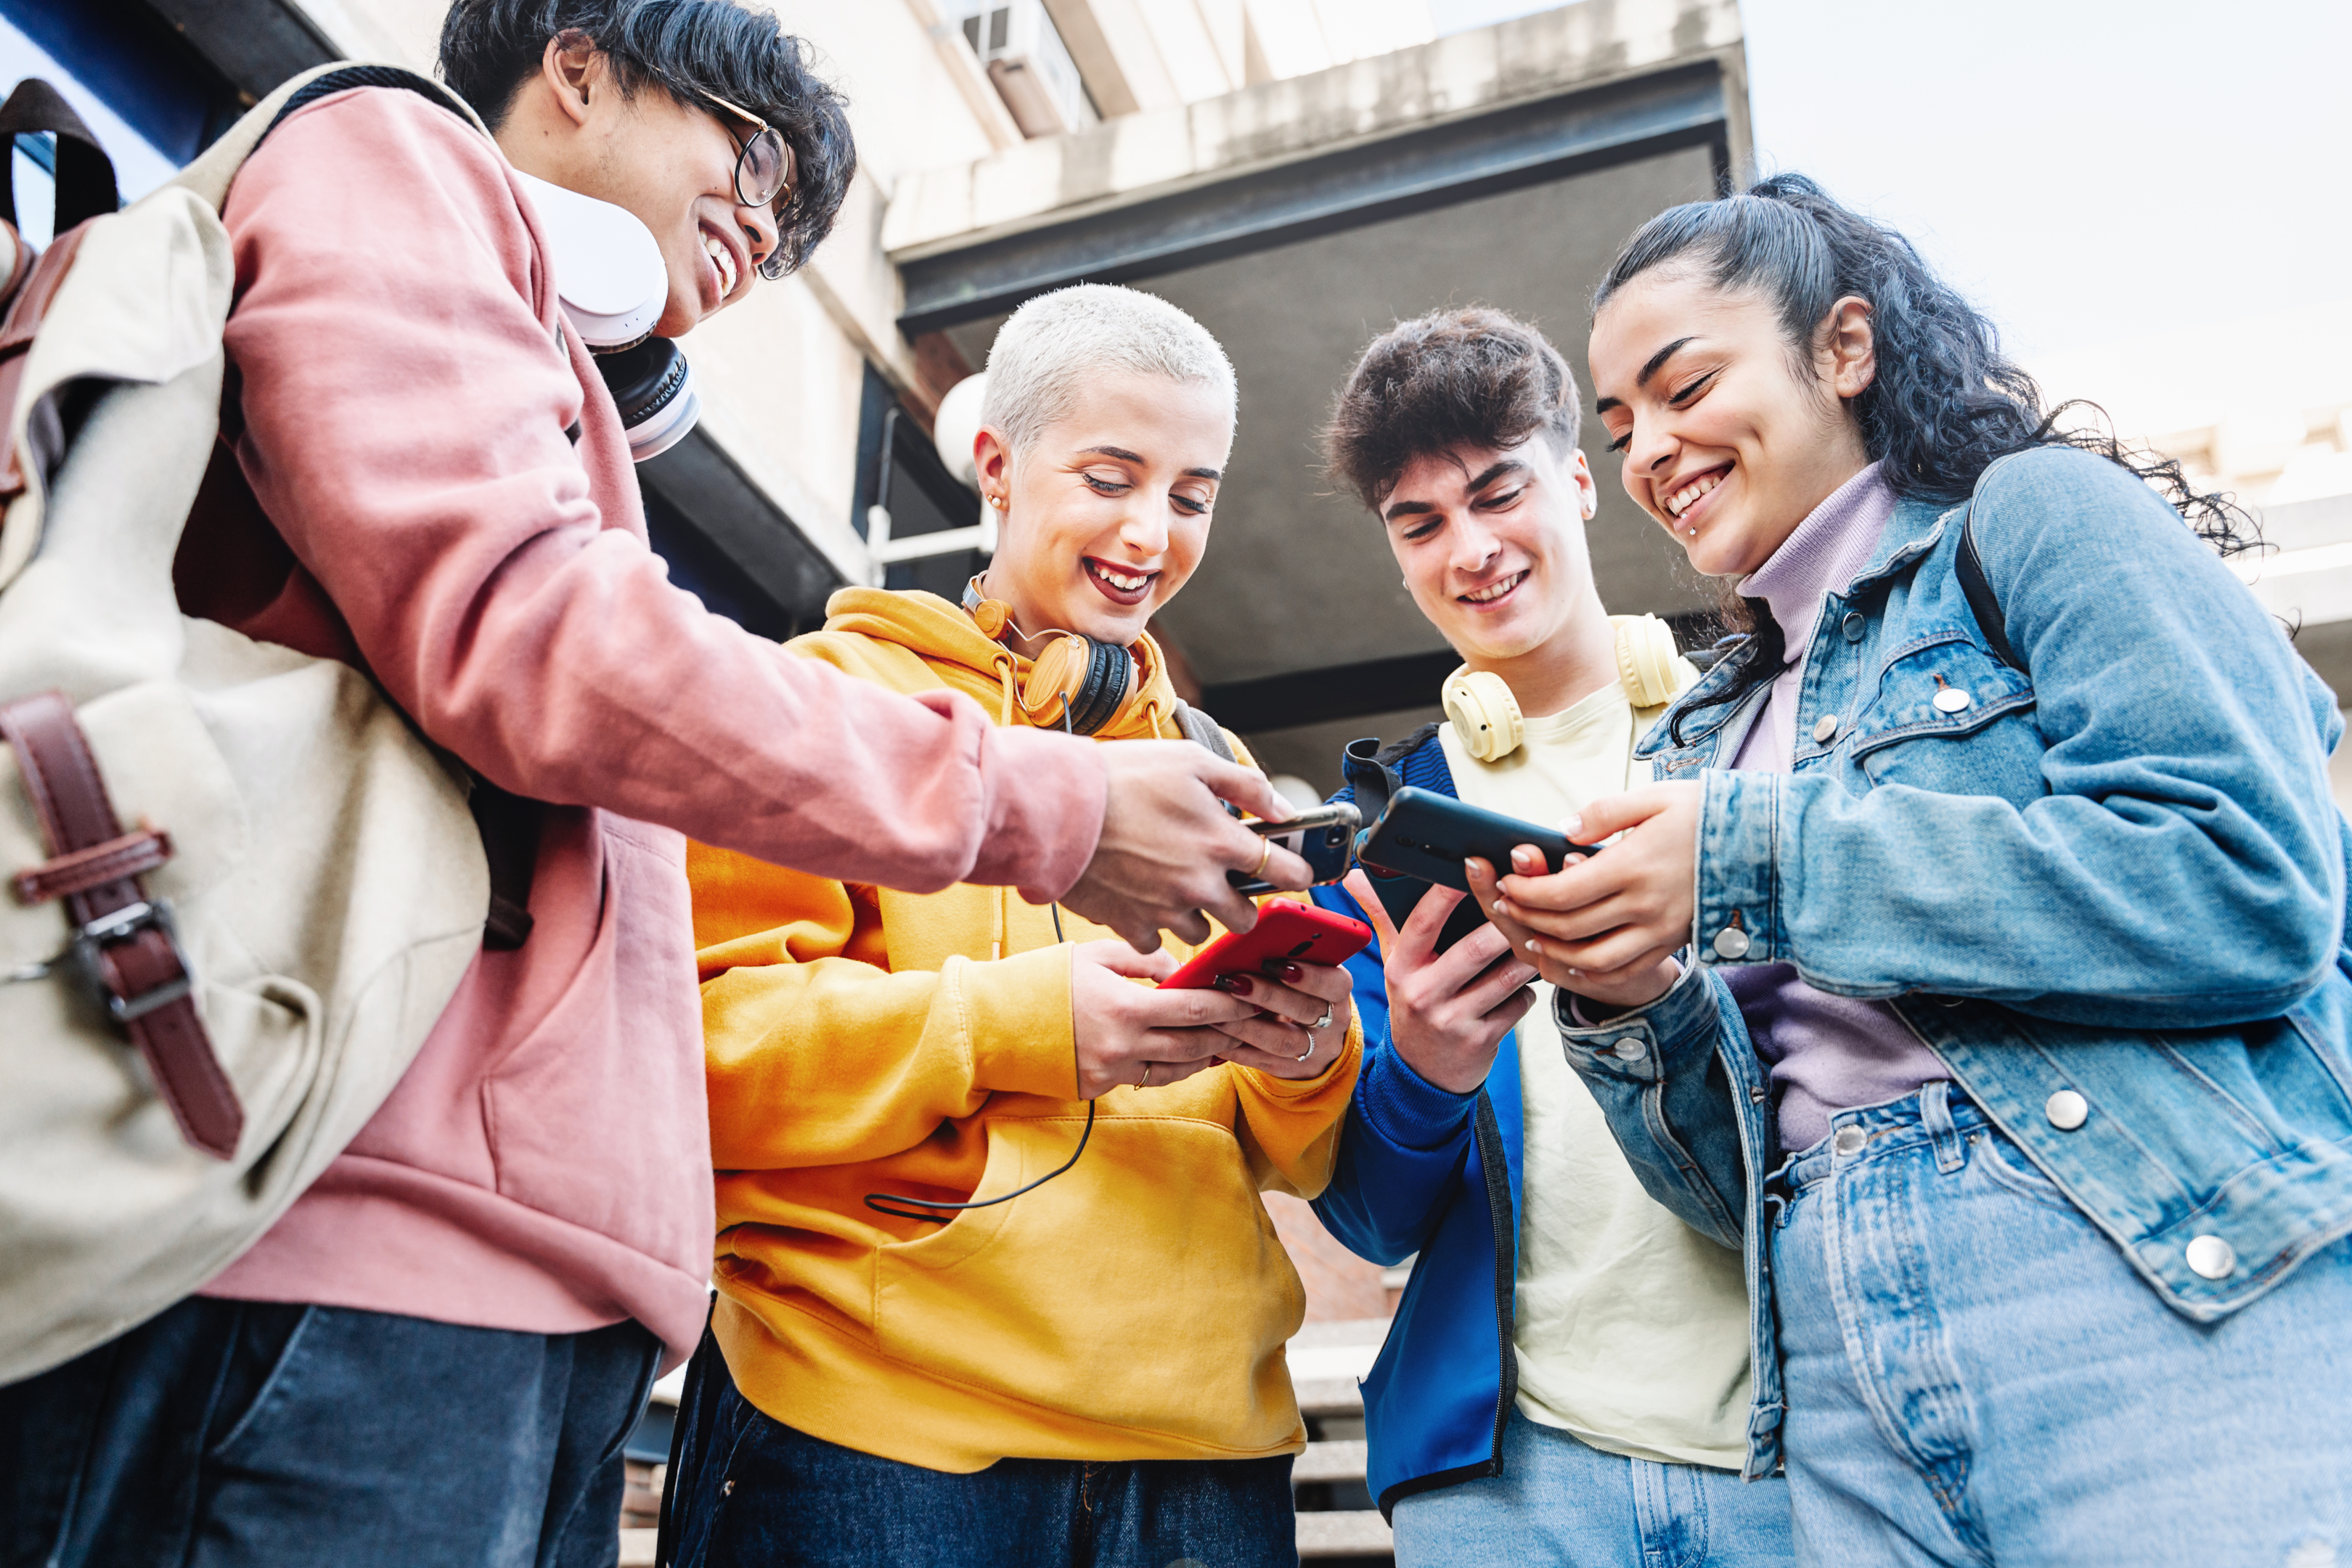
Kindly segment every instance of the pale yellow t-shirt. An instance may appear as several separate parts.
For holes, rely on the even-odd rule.
[[[1538,1002],[1517,1026],[1525,1146],[1516,1296],[1517,1407],[1530,1420],[1566,1430],[1593,1447],[1634,1458],[1738,1469],[1744,1462],[1751,1378],[1748,1302],[1739,1255],[1702,1237],[1645,1194],[1627,1163],[1590,1092],[1566,1062],[1553,1021],[1552,987],[1538,982]],[[1494,764],[1472,760],[1447,725],[1438,731],[1459,796],[1468,803],[1553,827],[1592,800],[1649,780],[1648,766],[1632,762],[1637,717],[1622,688],[1612,685],[1554,716],[1528,719],[1522,748]]]

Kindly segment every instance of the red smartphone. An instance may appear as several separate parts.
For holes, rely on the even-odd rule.
[[[1234,973],[1262,975],[1268,962],[1294,962],[1337,966],[1372,941],[1372,930],[1362,922],[1312,906],[1279,900],[1262,907],[1257,923],[1247,933],[1228,932],[1214,940],[1161,984],[1161,988],[1210,988],[1220,975]]]

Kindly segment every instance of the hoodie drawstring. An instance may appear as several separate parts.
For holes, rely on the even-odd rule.
[[[1000,651],[992,658],[992,667],[998,675],[1002,687],[999,728],[1012,727],[1015,693],[1014,686],[1015,662],[1009,654]],[[1008,922],[1008,889],[999,886],[992,902],[991,960],[1002,961]]]

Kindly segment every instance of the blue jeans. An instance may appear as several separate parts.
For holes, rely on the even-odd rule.
[[[1392,1509],[1398,1568],[1520,1568],[1553,1564],[1565,1568],[1786,1568],[1793,1562],[1788,1487],[1778,1478],[1748,1484],[1731,1471],[1633,1459],[1595,1449],[1565,1432],[1529,1420],[1514,1409],[1505,1433],[1502,1474],[1406,1496]]]
[[[736,1389],[714,1340],[706,1334],[682,1402],[665,1509],[664,1561],[671,1568],[1294,1568],[1297,1561],[1289,1456],[1259,1459],[1106,1462],[1006,1458],[971,1475],[940,1472],[836,1446],[783,1425],[753,1407]]]
[[[1771,1248],[1789,1410],[1785,1442],[1801,1558],[1809,1563],[2066,1565],[2326,1567],[2352,1560],[2352,1244],[2336,1242],[2240,1314],[2200,1327],[2166,1308],[2102,1234],[1950,1083],[1936,1083],[1898,1102],[1837,1114],[1831,1137],[1791,1160],[1773,1186],[1784,1195]]]
[[[60,1368],[0,1389],[0,1568],[348,1568],[374,1563],[436,1568],[612,1568],[625,1481],[622,1447],[644,1405],[659,1352],[651,1333],[632,1322],[568,1336],[510,1332],[352,1310],[194,1299]]]

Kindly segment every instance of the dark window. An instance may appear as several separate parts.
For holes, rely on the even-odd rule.
[[[816,626],[798,624],[791,611],[757,588],[736,565],[677,509],[648,486],[642,492],[650,544],[667,564],[672,584],[696,595],[709,611],[730,619],[754,634],[781,641]]]
[[[929,437],[899,403],[888,383],[870,364],[866,368],[854,520],[859,533],[868,536],[868,508],[880,503],[890,512],[893,540],[971,526],[980,521],[978,496],[950,477]],[[957,602],[967,581],[987,564],[984,554],[968,550],[893,564],[887,569],[887,586],[895,589],[924,589]]]

